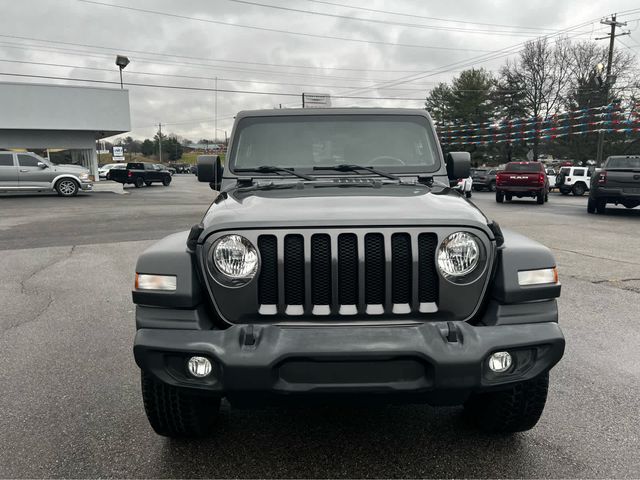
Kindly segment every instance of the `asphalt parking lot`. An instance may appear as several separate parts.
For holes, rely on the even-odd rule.
[[[640,352],[640,247],[640,209],[611,208],[606,216],[586,214],[586,197],[565,197],[555,193],[543,207],[528,199],[497,205],[491,193],[474,193],[472,201],[504,227],[516,230],[554,249],[564,290],[559,302],[562,327],[568,340],[564,360],[552,371],[550,395],[543,418],[534,430],[507,438],[480,434],[466,425],[458,408],[435,409],[428,406],[406,406],[240,410],[224,409],[218,435],[203,441],[171,441],[155,435],[146,421],[140,395],[139,374],[131,352],[134,324],[130,295],[136,258],[153,240],[197,223],[213,197],[207,185],[199,184],[193,175],[177,175],[170,187],[156,186],[129,190],[130,195],[93,194],[65,200],[54,195],[0,196],[0,431],[0,477],[556,477],[640,477]]]

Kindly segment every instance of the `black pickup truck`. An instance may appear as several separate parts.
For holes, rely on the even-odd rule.
[[[588,213],[605,213],[607,203],[621,204],[628,208],[633,208],[640,205],[640,156],[614,156],[608,157],[601,170],[592,176],[587,207]]]
[[[171,175],[169,171],[163,169],[155,164],[139,162],[131,162],[127,164],[125,169],[116,170],[114,169],[110,170],[107,177],[108,180],[112,180],[124,184],[134,184],[137,189],[145,185],[150,186],[153,182],[160,183],[167,187],[171,182]]]

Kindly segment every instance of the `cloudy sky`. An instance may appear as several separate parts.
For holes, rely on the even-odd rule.
[[[635,0],[612,0],[601,2],[542,0],[526,1],[313,0],[0,0],[0,73],[53,77],[60,79],[0,75],[0,81],[87,84],[63,79],[80,79],[119,82],[118,70],[114,63],[116,53],[129,56],[131,63],[124,72],[125,87],[130,90],[133,137],[151,137],[161,121],[165,130],[193,140],[215,136],[215,87],[217,78],[217,136],[222,139],[231,128],[234,114],[241,109],[300,107],[302,92],[332,94],[332,106],[387,106],[422,107],[425,95],[437,82],[448,80],[466,66],[482,66],[494,71],[527,40],[544,34],[556,39],[560,33],[583,40],[603,36],[604,27],[598,20],[614,12],[626,12],[618,18],[627,22],[632,35],[619,38],[619,46],[640,54],[640,4]],[[117,89],[117,83],[94,84]]]

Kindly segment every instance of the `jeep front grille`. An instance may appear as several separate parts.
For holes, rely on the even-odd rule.
[[[261,269],[258,281],[258,293],[259,313],[263,315],[283,314],[292,316],[307,315],[395,315],[412,313],[433,313],[437,311],[438,289],[438,276],[435,264],[435,253],[437,246],[437,237],[436,233],[375,232],[371,233],[326,233],[302,234],[292,233],[284,235],[262,234],[258,236],[258,247],[261,258]]]

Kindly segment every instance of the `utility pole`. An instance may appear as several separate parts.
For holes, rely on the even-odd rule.
[[[611,88],[615,80],[611,75],[614,50],[614,41],[617,36],[629,35],[631,32],[623,32],[616,35],[616,28],[626,26],[627,22],[620,22],[616,21],[617,15],[613,14],[610,19],[606,18],[600,21],[601,24],[606,25],[610,25],[610,33],[604,37],[596,38],[596,40],[609,39],[608,61],[606,67],[606,77],[604,86],[605,98],[605,104],[608,105],[610,101],[610,94]],[[598,166],[602,165],[604,144],[604,129],[601,129],[598,136],[597,154],[596,161]]]
[[[216,75],[215,80],[215,94],[214,109],[215,113],[214,126],[214,142],[216,142],[217,136],[217,106],[218,100],[217,102],[218,86],[218,79]]]
[[[159,163],[162,163],[162,136],[161,123],[159,123],[159,131],[158,135],[159,149]]]

